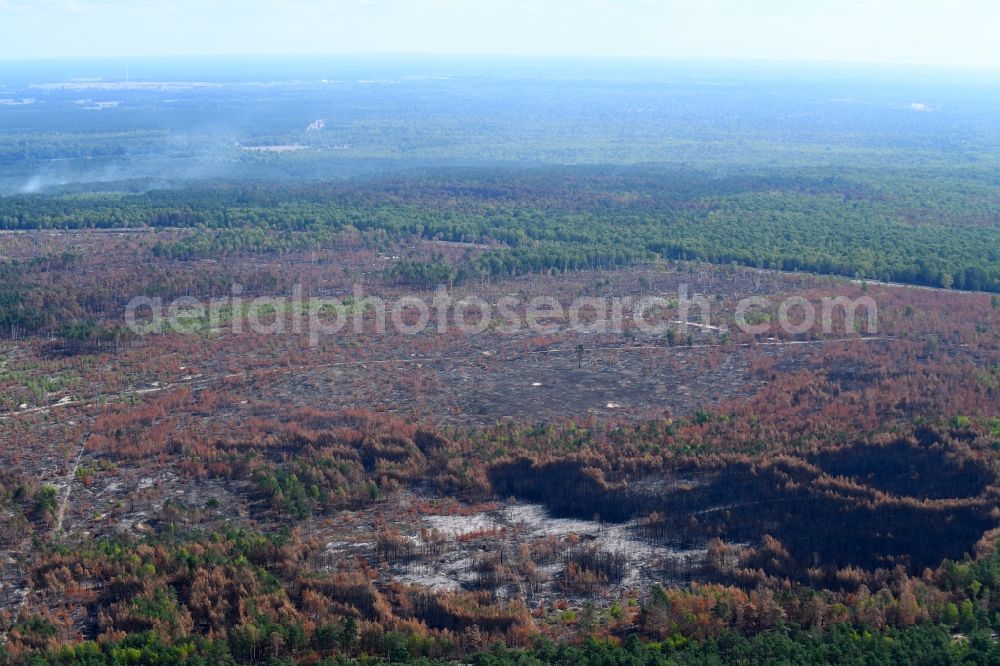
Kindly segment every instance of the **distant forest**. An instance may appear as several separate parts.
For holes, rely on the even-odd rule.
[[[373,179],[294,184],[226,183],[134,194],[106,193],[13,196],[0,200],[0,228],[12,230],[140,227],[197,229],[204,232],[155,246],[157,255],[182,260],[241,253],[273,252],[323,246],[344,230],[382,233],[388,238],[418,238],[489,245],[489,250],[472,258],[457,277],[511,275],[526,272],[616,267],[657,258],[693,260],[971,290],[1000,291],[1000,184],[987,170],[964,173],[815,170],[780,171],[721,176],[661,168],[562,167],[545,169],[433,171]]]

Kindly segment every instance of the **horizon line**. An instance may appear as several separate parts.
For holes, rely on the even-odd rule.
[[[586,61],[668,63],[692,63],[738,65],[788,65],[844,67],[915,68],[927,68],[943,70],[963,70],[973,72],[1000,72],[1000,65],[986,64],[816,59],[646,55],[636,54],[592,54],[470,53],[448,52],[362,52],[357,52],[265,53],[241,52],[228,53],[114,54],[75,56],[71,55],[33,56],[0,56],[0,62],[20,63],[43,62],[76,62],[136,59],[141,60],[186,60],[190,59],[217,60],[248,58],[259,60],[343,58],[376,59],[404,59],[408,58],[454,60],[565,61]]]

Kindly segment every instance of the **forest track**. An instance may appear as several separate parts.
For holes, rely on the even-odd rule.
[[[72,468],[69,472],[58,508],[55,524],[51,533],[58,534],[62,531],[65,514],[69,501],[72,490],[86,447],[86,438],[83,437]]]

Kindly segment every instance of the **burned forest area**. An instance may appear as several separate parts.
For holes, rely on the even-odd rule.
[[[810,632],[855,624],[883,633],[935,624],[958,635],[996,621],[1000,422],[996,419],[1000,310],[991,295],[882,285],[733,266],[662,260],[620,268],[456,279],[448,287],[455,300],[545,294],[565,303],[584,295],[698,294],[714,306],[713,323],[687,326],[683,334],[644,331],[632,320],[620,331],[578,331],[557,323],[544,332],[487,327],[480,335],[436,327],[415,335],[378,329],[375,309],[352,302],[354,285],[365,285],[365,297],[440,296],[440,290],[397,269],[419,265],[446,265],[452,274],[486,250],[473,245],[343,234],[323,247],[195,260],[164,257],[155,248],[185,239],[190,231],[76,231],[6,234],[3,248],[19,264],[24,284],[58,320],[64,307],[93,323],[86,337],[61,329],[4,340],[0,541],[2,564],[0,611],[7,658],[112,645],[124,650],[135,635],[164,646],[199,638],[197,650],[222,649],[236,661],[399,653],[445,659],[487,650],[495,641],[528,649],[543,637],[562,646],[587,641],[708,641],[730,632],[757,637],[790,625]],[[314,343],[290,321],[282,331],[235,330],[225,322],[179,331],[119,331],[115,317],[137,285],[156,285],[164,296],[206,297],[233,282],[249,297],[289,295],[294,285],[354,309],[359,321]],[[755,334],[738,333],[730,316],[737,298],[791,295],[817,299],[823,294],[871,298],[878,305],[879,331],[834,330],[828,334],[788,333],[767,315]],[[268,305],[262,321],[273,324],[284,306]]]

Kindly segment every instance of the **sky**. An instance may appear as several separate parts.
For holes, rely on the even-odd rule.
[[[0,59],[145,56],[150,55],[325,54],[463,54],[557,56],[573,55],[782,60],[954,65],[1000,69],[1000,48],[996,31],[1000,23],[1000,3],[995,0],[0,0]]]

